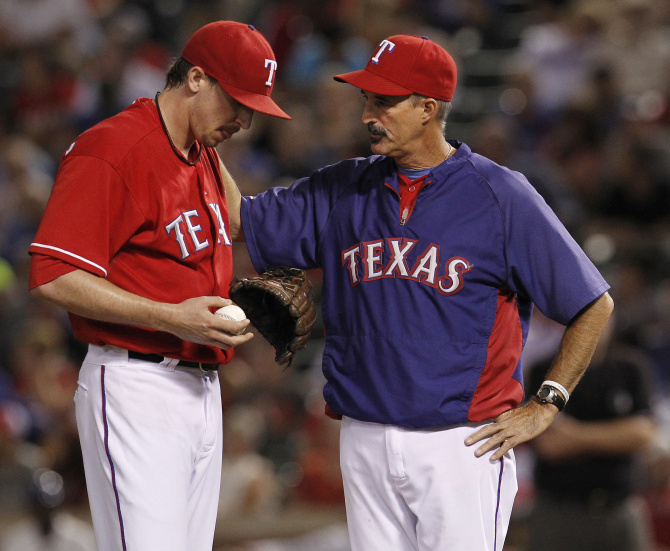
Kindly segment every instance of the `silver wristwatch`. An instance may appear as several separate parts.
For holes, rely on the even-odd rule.
[[[545,386],[541,386],[536,395],[539,402],[543,404],[552,404],[558,408],[559,412],[565,407],[566,401],[562,394],[552,387],[547,385],[543,385]]]

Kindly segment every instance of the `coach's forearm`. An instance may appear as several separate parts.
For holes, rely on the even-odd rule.
[[[145,327],[158,330],[167,330],[166,320],[174,315],[174,305],[156,302],[128,292],[102,278],[81,270],[75,270],[31,290],[32,295],[61,307],[70,312],[91,319],[107,322]]]
[[[546,378],[561,384],[570,392],[575,388],[589,363],[613,309],[613,302],[609,294],[605,293],[585,309],[569,323],[562,338],[558,354]],[[533,399],[522,406],[507,411],[498,416],[493,423],[487,424],[466,439],[465,444],[469,446],[477,442],[484,441],[475,451],[475,455],[479,457],[495,448],[495,452],[490,457],[490,461],[497,461],[512,448],[522,443],[537,437],[549,427],[559,410],[554,404],[543,404]]]
[[[590,362],[602,332],[606,325],[613,310],[613,302],[609,294],[605,293],[590,305],[567,326],[561,341],[557,355],[548,373],[545,377],[562,385],[571,393],[578,383]]]
[[[230,236],[233,241],[244,242],[244,234],[241,222],[240,212],[241,204],[241,193],[236,183],[221,161],[220,162],[220,171],[226,194],[226,199],[229,217],[229,228]]]

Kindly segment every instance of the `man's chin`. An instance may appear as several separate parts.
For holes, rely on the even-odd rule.
[[[383,150],[382,139],[380,138],[372,138],[371,141],[370,147],[372,152],[376,154],[383,154]]]

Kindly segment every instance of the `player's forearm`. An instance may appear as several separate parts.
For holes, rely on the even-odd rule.
[[[605,293],[590,305],[576,318],[567,326],[559,347],[558,354],[545,378],[559,383],[566,388],[569,393],[573,391],[586,369],[592,357],[601,334],[606,325],[613,310],[613,302],[609,294]]]
[[[31,294],[61,307],[70,312],[87,318],[106,322],[139,326],[160,330],[167,330],[167,322],[173,314],[174,305],[156,302],[130,293],[99,277],[81,270],[76,270],[31,290]]]

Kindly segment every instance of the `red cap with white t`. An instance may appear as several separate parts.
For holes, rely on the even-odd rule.
[[[335,80],[348,83],[358,88],[376,94],[398,96],[415,93],[443,101],[452,101],[457,79],[457,69],[453,58],[441,47],[426,37],[407,35],[396,35],[382,40],[364,69],[334,76]]]
[[[236,100],[255,111],[286,119],[291,119],[270,97],[276,75],[277,64],[273,50],[265,38],[254,26],[232,21],[217,21],[204,26],[195,32],[184,47],[181,57],[193,65],[201,67],[209,76],[217,80],[223,89]]]

